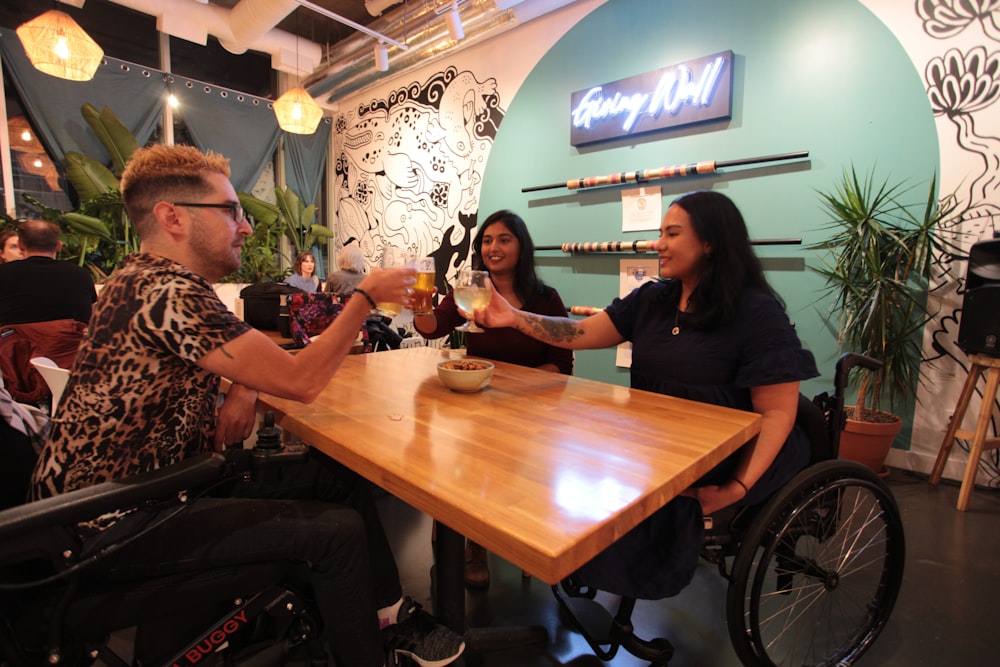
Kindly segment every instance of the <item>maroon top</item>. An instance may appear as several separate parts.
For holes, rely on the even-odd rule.
[[[467,352],[470,356],[479,357],[531,367],[536,367],[549,363],[555,364],[562,374],[573,374],[573,351],[555,347],[538,341],[510,327],[486,329],[483,333],[470,333],[465,336]],[[447,335],[456,327],[465,322],[454,301],[453,292],[449,292],[434,310],[438,328],[431,332],[418,331],[425,339],[435,339]],[[569,315],[557,291],[546,286],[523,306],[523,310],[537,314],[564,317]]]

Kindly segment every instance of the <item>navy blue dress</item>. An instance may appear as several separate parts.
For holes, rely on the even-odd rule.
[[[804,350],[780,302],[770,294],[748,288],[741,296],[738,315],[734,322],[704,330],[693,327],[684,313],[677,314],[678,284],[668,281],[645,283],[623,299],[617,299],[605,310],[621,335],[632,343],[631,387],[742,410],[753,410],[750,391],[753,387],[805,380],[819,375],[812,353]],[[703,519],[699,502],[691,498],[678,496],[572,575],[575,582],[617,594],[654,600],[675,595],[692,580],[703,540]],[[787,482],[809,462],[809,444],[804,432],[796,425],[775,461],[739,504],[758,503]],[[738,450],[699,481],[701,485],[724,483],[731,478],[740,456]],[[676,322],[680,329],[676,336],[672,332]]]

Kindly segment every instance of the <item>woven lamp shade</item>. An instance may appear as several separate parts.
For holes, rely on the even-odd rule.
[[[74,81],[88,81],[92,79],[104,56],[104,52],[76,22],[64,12],[52,9],[16,28],[16,32],[32,65],[37,69],[52,76]]]
[[[287,91],[274,102],[274,111],[281,129],[287,132],[298,134],[313,134],[316,130],[323,114],[322,110],[316,103],[308,92],[303,87],[296,87]]]

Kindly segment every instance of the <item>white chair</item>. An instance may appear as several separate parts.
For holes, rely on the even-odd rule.
[[[403,338],[400,344],[400,349],[406,349],[418,347],[424,347],[426,344],[423,338],[418,336],[414,337]]]
[[[42,376],[49,388],[52,394],[50,415],[54,415],[60,399],[62,395],[69,377],[70,371],[60,367],[53,361],[46,357],[35,357],[30,359],[30,363],[35,367]]]
[[[446,343],[448,343],[448,336],[443,336],[436,339],[426,340],[425,342],[426,346],[431,348],[438,349],[443,349]]]

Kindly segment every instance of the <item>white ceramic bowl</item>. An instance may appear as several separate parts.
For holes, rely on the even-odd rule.
[[[470,358],[441,361],[437,367],[438,375],[443,384],[454,391],[461,392],[476,392],[486,387],[491,380],[494,370],[494,363],[485,360]]]

